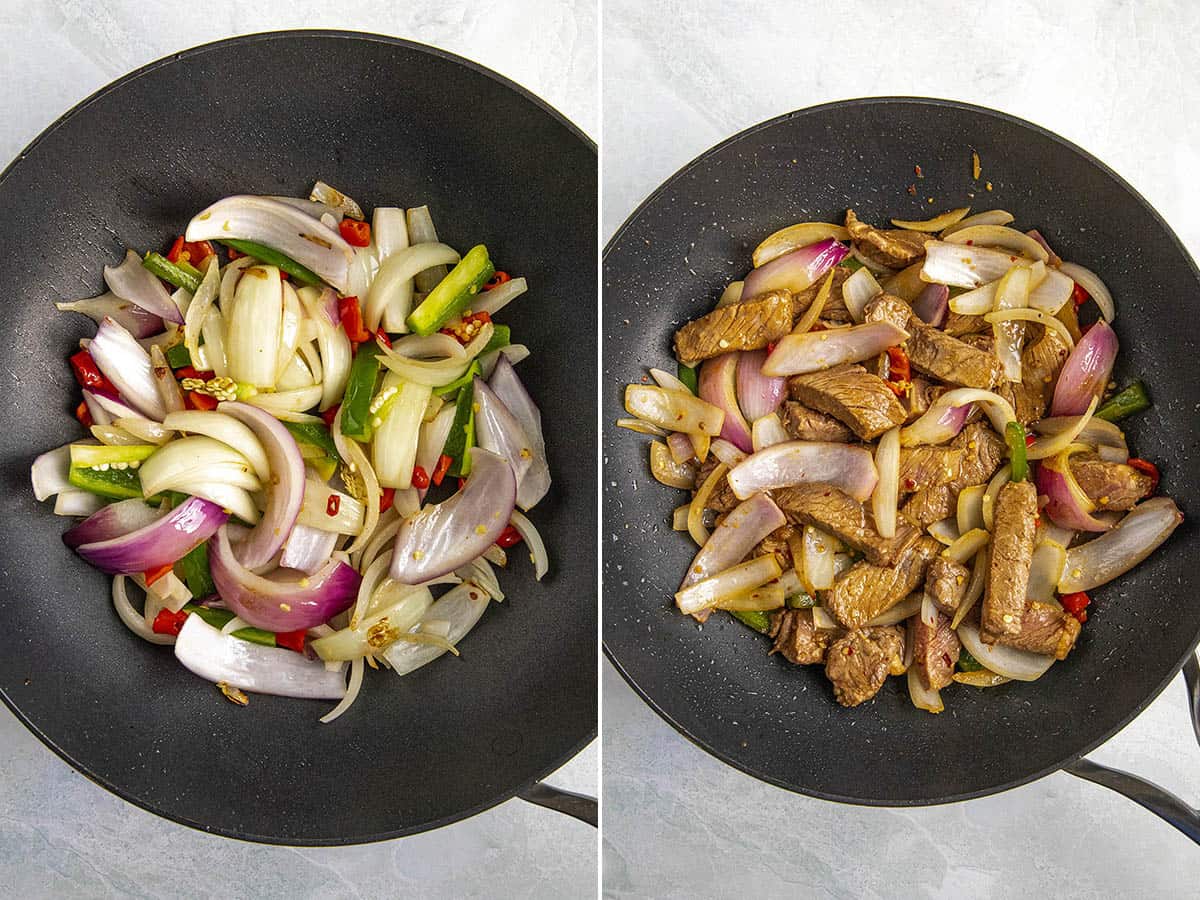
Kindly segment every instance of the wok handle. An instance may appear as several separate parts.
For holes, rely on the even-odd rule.
[[[1110,768],[1085,759],[1081,759],[1063,769],[1070,774],[1106,787],[1117,792],[1158,816],[1195,842],[1200,845],[1200,811],[1190,806],[1178,797],[1152,782],[1124,771]],[[1183,667],[1193,729],[1200,744],[1200,664],[1193,653]]]
[[[598,827],[598,804],[595,798],[563,790],[541,782],[536,782],[516,795],[523,800],[574,817],[594,827]]]

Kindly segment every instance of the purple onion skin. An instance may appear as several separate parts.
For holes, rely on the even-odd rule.
[[[948,314],[949,287],[939,284],[928,284],[913,303],[913,310],[919,319],[929,325],[940,328],[945,322]]]
[[[1079,506],[1070,492],[1065,475],[1061,472],[1044,463],[1038,465],[1035,481],[1039,496],[1046,496],[1048,501],[1043,511],[1055,524],[1061,527],[1091,532],[1101,532],[1109,530],[1110,526],[1097,520]]]
[[[828,239],[791,251],[752,271],[746,278],[743,285],[742,300],[749,300],[760,294],[777,289],[802,290],[814,283],[845,258],[849,251],[847,246],[833,238]]]
[[[110,540],[152,523],[159,515],[142,501],[136,498],[113,503],[105,506],[64,533],[62,537],[65,544],[73,549],[82,545]]]
[[[739,354],[736,350],[704,361],[699,368],[698,393],[702,399],[725,411],[725,418],[720,437],[747,453],[753,452],[751,431],[738,404],[736,389],[736,370]]]
[[[111,574],[137,574],[175,562],[214,534],[228,520],[228,514],[215,504],[198,497],[190,497],[184,503],[164,516],[141,528],[107,540],[81,544],[75,548],[77,553],[96,568]]]
[[[737,362],[736,377],[736,397],[741,410],[748,423],[777,411],[783,401],[786,391],[786,378],[779,376],[767,376],[760,374],[769,352],[765,349],[742,352]]]
[[[1101,318],[1080,339],[1063,366],[1055,389],[1050,412],[1050,416],[1071,415],[1081,415],[1085,413],[1093,397],[1100,396],[1108,384],[1119,347],[1117,336],[1111,327]]]

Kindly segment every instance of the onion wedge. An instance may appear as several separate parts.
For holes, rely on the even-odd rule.
[[[1089,590],[1107,583],[1135,567],[1168,538],[1183,521],[1183,516],[1172,499],[1165,497],[1155,497],[1135,506],[1118,524],[1105,534],[1069,550],[1066,555],[1066,562],[1058,588],[1062,594]]]
[[[695,396],[648,385],[631,385],[627,387],[625,394],[625,408],[630,415],[671,431],[698,432],[714,436],[720,435],[726,413],[717,407]]]
[[[780,577],[782,570],[774,554],[766,554],[694,583],[675,594],[676,603],[681,612],[692,615],[716,606],[723,601],[748,592]]]
[[[717,527],[693,559],[680,586],[680,590],[721,572],[741,561],[768,535],[786,523],[785,515],[767,495],[759,493],[740,503]]]
[[[874,490],[878,477],[874,461],[870,452],[862,447],[839,443],[790,441],[774,445],[751,455],[731,469],[727,481],[738,499],[746,499],[755,493],[810,482],[823,482],[838,487],[860,502],[866,501]]]
[[[891,224],[897,228],[911,231],[930,232],[941,231],[963,220],[969,212],[970,207],[952,209],[926,220],[911,220],[891,219]]]
[[[762,367],[763,375],[785,376],[815,372],[846,363],[860,362],[878,355],[890,347],[897,346],[908,339],[909,333],[889,322],[872,322],[847,328],[787,335],[781,339]]]
[[[963,621],[957,628],[957,635],[971,655],[991,672],[1016,680],[1025,681],[1034,681],[1041,677],[1055,661],[1055,656],[1037,654],[999,644],[987,644],[982,641],[976,626]]]
[[[830,223],[816,222],[806,222],[792,225],[774,232],[760,243],[753,252],[753,264],[757,269],[788,252],[826,240],[849,241],[849,234],[845,227]]]

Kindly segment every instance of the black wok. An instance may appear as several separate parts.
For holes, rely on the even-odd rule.
[[[32,731],[83,774],[135,804],[188,825],[237,838],[292,844],[344,844],[399,836],[450,823],[523,792],[551,806],[561,800],[534,783],[569,759],[595,735],[596,723],[594,471],[577,463],[591,442],[595,420],[594,382],[579,378],[571,358],[595,351],[595,146],[571,123],[528,92],[478,65],[431,48],[374,35],[311,31],[254,35],[200,47],[149,65],[96,94],[54,124],[0,177],[0,357],[3,361],[3,543],[0,552],[0,696]],[[298,194],[322,177],[368,206],[429,204],[443,240],[459,248],[485,241],[501,266],[528,276],[532,290],[501,316],[534,353],[519,369],[545,416],[555,488],[533,514],[553,555],[551,574],[539,585],[521,552],[502,576],[510,601],[491,608],[462,645],[462,659],[445,658],[403,679],[373,671],[357,704],[333,725],[316,722],[329,704],[257,696],[240,709],[177,664],[170,650],[143,643],[123,628],[108,602],[109,580],[67,551],[59,538],[67,523],[33,500],[27,470],[33,455],[80,435],[70,415],[78,396],[65,360],[75,342],[93,330],[83,318],[54,312],[52,301],[101,292],[100,266],[119,260],[125,247],[159,249],[202,207],[227,193]]]
[[[1074,763],[1134,718],[1178,672],[1200,636],[1200,607],[1196,601],[1194,517],[1150,561],[1096,593],[1079,647],[1038,682],[985,690],[957,689],[945,692],[947,712],[933,717],[910,704],[902,679],[890,679],[873,703],[849,711],[836,705],[821,667],[797,667],[767,654],[764,639],[724,614],[702,627],[676,611],[670,599],[695,549],[686,536],[671,532],[668,514],[680,496],[649,478],[645,439],[610,426],[622,412],[622,389],[654,365],[673,365],[669,341],[676,326],[711,309],[723,286],[750,269],[750,252],[765,235],[795,221],[838,221],[851,204],[865,221],[923,217],[959,205],[1010,210],[1023,228],[1038,227],[1059,253],[1101,272],[1118,300],[1116,328],[1122,343],[1116,381],[1140,376],[1151,388],[1155,408],[1127,423],[1131,447],[1163,468],[1163,487],[1189,516],[1200,515],[1200,487],[1188,463],[1200,437],[1194,320],[1200,273],[1170,228],[1128,184],[1088,153],[1041,128],[998,112],[946,101],[887,97],[835,103],[785,115],[740,133],[687,165],[642,204],[607,245],[604,262],[604,636],[606,652],[632,686],[669,722],[708,752],[762,780],[812,796],[867,805],[923,805],[977,797],[1022,784]],[[983,178],[972,181],[971,150],[982,157]]]

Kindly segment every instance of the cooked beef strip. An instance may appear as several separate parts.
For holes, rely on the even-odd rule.
[[[826,675],[832,683],[836,700],[843,706],[854,707],[872,698],[879,691],[899,657],[903,656],[903,639],[901,629],[895,626],[889,626],[852,631],[836,640],[829,646],[826,657]]]
[[[723,477],[709,496],[706,507],[720,513],[727,513],[733,510],[741,501],[736,497],[728,483],[727,478]],[[711,453],[705,461],[698,466],[696,471],[695,490],[699,490],[713,470],[720,462]]]
[[[901,449],[899,472],[899,482],[901,493],[911,493],[928,486],[951,483],[962,475],[963,449],[950,446],[923,446]]]
[[[779,653],[791,663],[799,665],[819,664],[825,661],[826,651],[833,636],[831,632],[818,630],[814,627],[811,609],[782,609],[771,614],[771,630],[767,633],[775,639],[769,654]]]
[[[833,535],[865,556],[868,562],[880,566],[892,565],[920,535],[920,531],[907,522],[898,521],[894,538],[886,539],[880,536],[868,511],[862,504],[838,488],[828,484],[802,484],[772,491],[774,501],[792,523],[813,526]]]
[[[789,525],[784,525],[767,535],[756,547],[749,556],[753,558],[770,553],[774,554],[781,567],[785,569],[792,568],[794,564],[790,541],[798,540],[801,536],[799,530]]]
[[[832,588],[824,592],[823,604],[834,618],[844,627],[851,629],[861,627],[896,604],[915,590],[924,580],[929,564],[941,551],[943,545],[930,536],[920,536],[895,565],[886,567],[876,566],[864,560],[858,562],[836,579]]]
[[[1057,605],[1033,601],[1023,613],[1018,633],[998,638],[998,643],[1045,655],[1053,655],[1060,660],[1065,659],[1072,648],[1081,630],[1081,625],[1074,617]]]
[[[962,341],[975,348],[988,353],[994,353],[995,341],[994,334],[991,330],[991,326],[987,326],[987,331],[964,334],[961,338]]]
[[[789,291],[781,290],[769,292],[743,302],[721,307],[683,326],[675,333],[675,352],[680,362],[691,366],[703,360],[736,350],[760,349],[790,333],[793,325],[793,297]]]
[[[825,442],[852,442],[855,437],[854,432],[840,421],[832,416],[810,408],[796,401],[785,401],[783,408],[782,424],[785,430],[792,438],[799,440]]]
[[[953,616],[966,594],[970,577],[970,572],[967,567],[940,554],[930,564],[926,574],[925,591],[931,598],[938,610],[946,615]]]
[[[827,370],[792,377],[789,381],[789,395],[809,407],[833,416],[849,426],[860,439],[873,440],[892,427],[903,422],[906,415],[896,396],[883,380],[855,364],[844,364]]]
[[[961,645],[956,633],[950,626],[950,618],[938,612],[935,626],[926,625],[918,615],[912,618],[913,659],[912,663],[924,685],[931,690],[939,690],[951,684],[953,672],[960,655]]]
[[[1070,457],[1071,471],[1079,485],[1100,510],[1113,510],[1122,511],[1131,509],[1138,501],[1151,494],[1153,483],[1149,476],[1126,464],[1105,461],[1093,453],[1078,453]]]
[[[902,509],[903,514],[911,521],[923,528],[956,512],[957,497],[962,488],[987,482],[995,472],[1004,457],[1006,451],[1004,441],[984,422],[972,422],[950,443],[951,447],[963,450],[961,474],[950,483],[921,489],[912,495]]]
[[[1017,420],[1025,425],[1041,419],[1045,414],[1060,372],[1070,352],[1067,344],[1057,331],[1036,325],[1042,332],[1025,347],[1022,353],[1022,382],[1012,384],[1012,399]]]
[[[925,257],[925,243],[935,239],[933,234],[897,229],[879,229],[859,220],[852,208],[846,212],[845,226],[849,232],[856,250],[871,261],[892,269],[902,269]]]
[[[981,640],[992,644],[999,638],[1020,634],[1026,603],[1026,594],[1034,545],[1035,521],[1037,514],[1037,490],[1031,481],[1009,482],[1000,490],[995,507],[989,565],[985,583],[981,621]]]
[[[990,330],[991,326],[985,321],[983,316],[960,314],[950,310],[941,329],[948,335],[966,340],[966,336],[970,336]]]
[[[852,323],[852,318],[845,304],[842,287],[847,278],[852,274],[851,270],[843,266],[835,266],[832,271],[834,276],[829,296],[826,301],[819,316],[820,320],[843,324]],[[793,316],[797,318],[807,311],[825,281],[825,277],[821,277],[812,286],[793,295]]]
[[[887,321],[905,330],[911,335],[904,345],[912,368],[942,381],[961,386],[989,390],[1003,379],[1003,370],[998,359],[994,355],[978,349],[923,322],[913,314],[910,306],[899,298],[884,293],[875,298],[865,309],[866,322]]]
[[[927,411],[930,405],[948,389],[943,386],[918,375],[913,375],[908,390],[903,401],[907,411],[906,424],[913,422]]]

